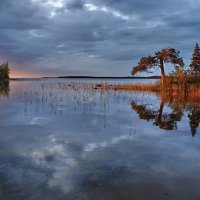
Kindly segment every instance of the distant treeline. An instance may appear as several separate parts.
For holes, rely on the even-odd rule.
[[[134,77],[130,76],[126,76],[114,77],[108,76],[104,77],[98,76],[59,76],[57,77],[41,77],[44,78],[86,78],[97,79],[95,78],[102,79],[161,79],[161,76],[144,76],[146,77],[140,76]]]

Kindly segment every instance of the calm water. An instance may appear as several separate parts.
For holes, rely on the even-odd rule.
[[[200,120],[200,103],[196,101],[176,101],[150,93],[146,94],[131,92],[94,90],[95,84],[90,81],[74,81],[57,79],[49,80],[21,81],[11,81],[9,87],[0,88],[0,200],[108,200],[120,200],[124,199],[145,200],[170,199],[185,200],[200,199],[200,131],[198,127]]]

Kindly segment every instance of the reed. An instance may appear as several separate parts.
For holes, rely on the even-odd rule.
[[[124,91],[142,91],[157,92],[161,91],[162,87],[162,85],[158,82],[156,83],[144,83],[146,84],[136,83],[134,84],[130,83],[116,84],[118,83],[112,84],[104,83],[100,84],[96,84],[93,88],[93,89],[98,90],[102,90],[106,91],[107,90]]]
[[[183,82],[185,83],[180,83],[168,81],[164,86],[163,86],[161,82],[151,83],[139,83],[131,84],[133,83],[115,84],[106,84],[108,83],[97,84],[93,89],[109,90],[113,90],[118,91],[116,90],[123,91],[139,91],[150,92],[167,93],[172,95],[173,96],[180,95],[180,93],[183,97],[185,95],[193,97],[198,96],[200,96],[200,84],[194,83],[189,83]]]

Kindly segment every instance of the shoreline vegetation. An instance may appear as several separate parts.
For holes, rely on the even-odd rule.
[[[134,91],[141,92],[150,92],[163,93],[174,98],[181,96],[182,97],[187,97],[185,96],[194,97],[199,96],[200,98],[200,78],[194,77],[190,77],[185,75],[183,76],[182,77],[180,82],[180,77],[176,77],[170,76],[165,78],[165,83],[164,88],[158,76],[157,78],[149,77],[144,78],[142,77],[137,78],[135,77],[127,77],[127,79],[155,79],[159,80],[154,83],[112,83],[106,83],[102,81],[102,83],[94,83],[92,88],[90,89],[99,90],[114,90],[134,92]],[[67,77],[69,76],[63,78],[70,79],[87,78],[96,79],[94,78],[103,79],[118,79],[122,78],[123,79],[125,77],[102,77],[74,76]],[[20,79],[9,79],[14,81],[19,80],[32,80],[30,79],[26,79],[22,78],[22,79],[18,78]],[[52,78],[59,78],[57,77],[48,77],[49,79]],[[37,78],[35,79],[39,79],[41,78]],[[34,77],[33,80],[35,80]]]
[[[157,52],[152,56],[142,57],[138,63],[137,66],[133,67],[131,72],[133,76],[141,72],[151,73],[153,68],[159,68],[161,73],[161,81],[157,81],[156,83],[138,83],[134,84],[130,83],[109,85],[105,84],[99,85],[99,83],[95,89],[105,88],[104,89],[124,90],[128,91],[155,92],[164,94],[170,96],[171,98],[175,98],[180,96],[185,98],[190,97],[200,97],[200,50],[197,42],[192,56],[191,62],[189,66],[185,66],[183,59],[179,56],[180,52],[172,48],[166,48],[161,50]],[[169,63],[174,65],[174,70],[168,75],[166,75],[165,70],[165,64],[169,64]]]
[[[0,64],[0,96],[7,96],[8,98],[10,89],[9,85],[9,81],[10,79],[9,75],[10,71],[10,68],[7,61],[6,63],[4,63]]]
[[[110,84],[104,83],[95,85],[94,89],[107,90],[113,90],[117,91],[117,90],[121,91],[134,92],[151,92],[156,93],[159,95],[165,96],[172,99],[194,99],[192,98],[197,99],[196,98],[200,100],[200,87],[199,82],[200,84],[200,79],[196,80],[198,81],[193,82],[188,78],[181,83],[182,84],[178,83],[173,79],[168,78],[170,79],[166,79],[167,84],[164,88],[161,81],[158,81],[154,83],[134,83],[114,84]]]
[[[142,57],[139,61],[137,65],[133,67],[131,73],[135,75],[141,72],[151,73],[152,69],[156,68],[160,69],[161,77],[161,82],[154,84],[150,84],[128,87],[129,88],[140,90],[160,91],[170,93],[173,95],[174,93],[187,95],[196,94],[200,93],[200,50],[197,42],[193,52],[193,53],[190,65],[186,67],[181,55],[180,57],[180,52],[172,48],[166,48],[161,50],[157,52],[152,56]],[[174,70],[167,76],[165,72],[165,68],[167,64],[171,64],[174,66]]]
[[[9,76],[10,72],[10,68],[8,62],[0,64],[0,81],[7,81],[11,78]]]

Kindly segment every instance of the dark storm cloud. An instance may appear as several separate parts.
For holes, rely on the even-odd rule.
[[[46,11],[42,9],[37,5],[30,2],[26,0],[1,0],[0,7],[0,28],[3,29],[21,29],[19,30],[27,29],[42,28],[46,23],[47,22],[46,17],[47,11]]]
[[[90,0],[1,0],[0,7],[0,52],[2,58],[7,57],[16,65],[18,69],[49,74],[67,73],[76,74],[84,74],[100,75],[104,74],[111,75],[129,75],[132,65],[136,64],[140,56],[146,55],[165,47],[174,47],[181,51],[186,60],[189,60],[193,49],[194,43],[200,40],[199,27],[200,16],[199,12],[200,4],[197,0],[170,0],[168,1],[160,0]]]
[[[73,0],[75,1],[71,1],[66,4],[66,8],[72,10],[83,9],[84,7],[84,2],[81,0]]]

